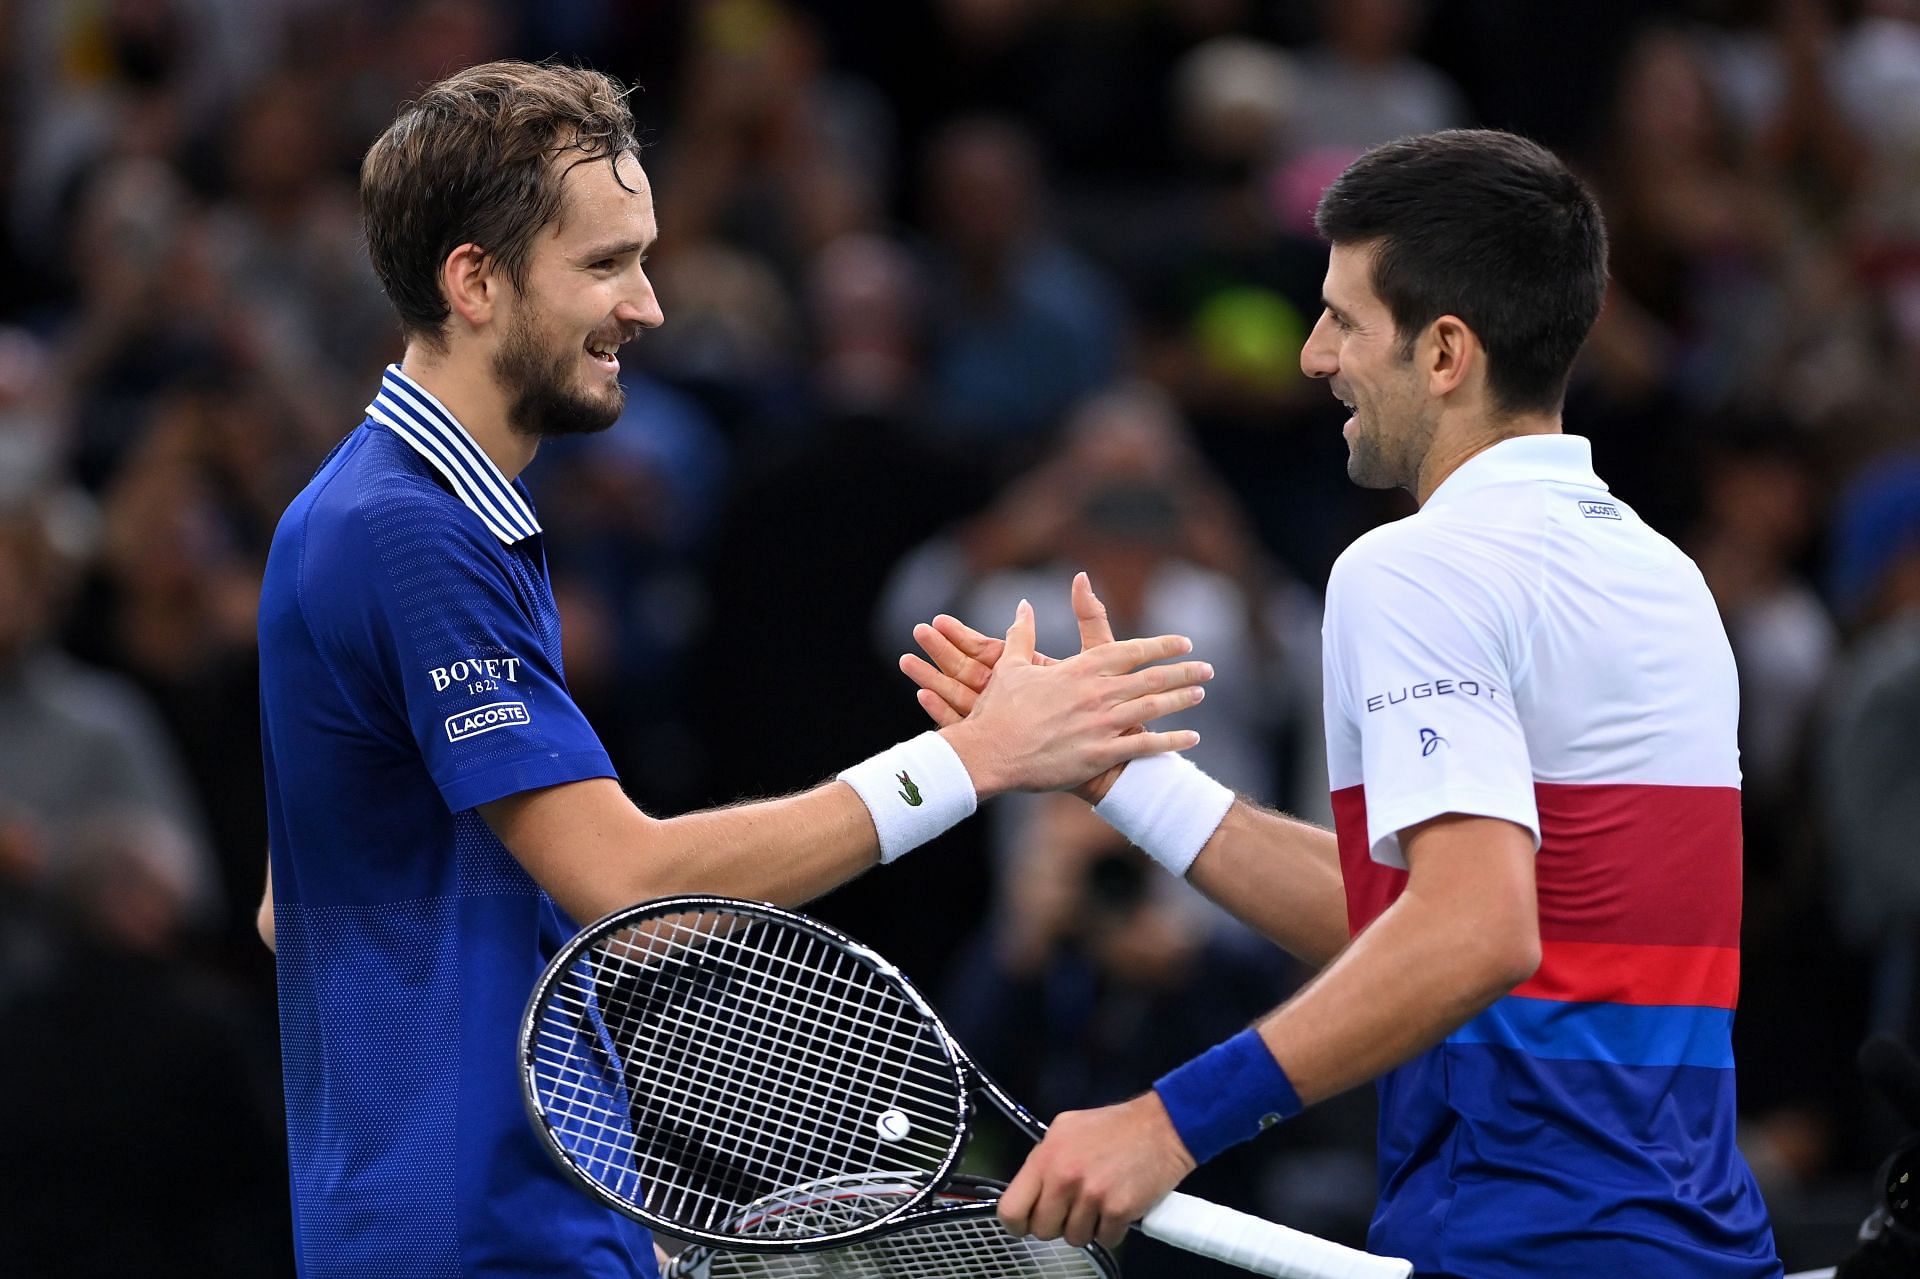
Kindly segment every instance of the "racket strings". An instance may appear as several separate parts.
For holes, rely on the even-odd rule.
[[[1087,1252],[1062,1242],[1013,1237],[992,1215],[931,1218],[878,1239],[821,1252],[793,1255],[700,1251],[671,1273],[691,1279],[1104,1279],[1109,1272]],[[806,1222],[809,1235],[825,1234],[888,1214],[915,1194],[910,1187],[860,1189],[842,1186],[758,1206],[754,1211],[763,1216],[783,1216]],[[945,1202],[969,1202],[966,1197],[941,1196]]]
[[[703,912],[670,916],[600,943],[554,985],[534,1036],[533,1076],[551,1129],[585,1173],[614,1195],[669,1220],[711,1230],[769,1194],[855,1170],[883,1169],[924,1186],[949,1157],[961,1126],[960,1084],[943,1038],[886,976],[814,933],[775,921]],[[868,1203],[848,1224],[864,1224],[901,1205],[898,1199]],[[767,1228],[789,1234],[779,1217]]]

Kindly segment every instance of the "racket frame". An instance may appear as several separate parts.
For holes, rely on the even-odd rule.
[[[999,1198],[1007,1186],[1003,1181],[957,1172],[933,1196],[937,1202],[902,1220],[887,1218],[889,1226],[875,1234],[836,1247],[853,1248],[923,1228],[936,1228],[942,1224],[977,1218],[995,1218]],[[674,1258],[669,1268],[662,1272],[663,1279],[706,1279],[707,1267],[719,1253],[747,1251],[726,1245],[696,1243]],[[1096,1242],[1078,1248],[1105,1279],[1121,1279],[1120,1267],[1111,1252]],[[783,1248],[778,1252],[789,1255],[800,1250]],[[1062,1249],[1075,1247],[1062,1241],[1056,1242]],[[912,1193],[902,1185],[903,1194]]]
[[[973,1094],[984,1086],[1003,1111],[1037,1140],[1045,1127],[984,1076],[922,994],[901,971],[872,949],[816,919],[771,904],[711,894],[689,894],[649,900],[612,912],[574,934],[548,962],[534,988],[522,1018],[518,1047],[523,1106],[547,1153],[563,1171],[605,1205],[660,1233],[731,1252],[797,1253],[821,1251],[876,1238],[927,1219],[925,1208],[954,1178],[955,1169],[970,1138],[976,1110]],[[955,1106],[953,1140],[922,1188],[881,1217],[832,1234],[802,1238],[759,1238],[721,1233],[664,1216],[637,1200],[613,1191],[583,1168],[556,1135],[540,1101],[544,1090],[537,1077],[539,1036],[550,996],[588,952],[613,937],[657,919],[704,913],[747,919],[761,918],[806,933],[835,947],[897,988],[919,1014],[953,1071]],[[992,1205],[967,1211],[992,1212]]]

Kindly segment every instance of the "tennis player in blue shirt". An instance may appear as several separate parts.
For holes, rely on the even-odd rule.
[[[632,804],[566,687],[539,521],[518,478],[546,436],[606,429],[622,409],[616,349],[663,319],[642,265],[657,227],[621,87],[597,72],[499,62],[453,75],[407,106],[365,157],[361,193],[372,262],[399,315],[407,346],[365,413],[284,515],[273,542],[261,599],[260,652],[272,865],[261,930],[277,953],[297,1260],[304,1276],[634,1276],[656,1271],[647,1232],[569,1188],[538,1147],[518,1102],[513,1047],[519,1014],[542,964],[577,925],[641,898],[702,890],[795,904],[908,850],[969,815],[983,795],[1075,785],[1126,759],[1191,745],[1194,733],[1125,731],[1198,701],[1210,669],[1195,661],[1135,669],[1188,651],[1180,636],[1124,642],[1057,665],[1032,663],[1032,609],[1021,605],[993,691],[968,720],[889,749],[805,794],[658,821]]]

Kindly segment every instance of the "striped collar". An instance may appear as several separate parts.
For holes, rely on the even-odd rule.
[[[527,501],[440,401],[394,364],[385,369],[380,390],[366,410],[369,418],[389,428],[420,455],[446,480],[455,494],[502,543],[510,545],[543,531]]]

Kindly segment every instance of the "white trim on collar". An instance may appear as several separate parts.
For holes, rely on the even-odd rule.
[[[1559,433],[1514,436],[1500,440],[1462,463],[1428,497],[1425,507],[1444,497],[1450,501],[1492,484],[1534,481],[1557,482],[1608,491],[1608,485],[1593,471],[1590,441],[1584,437]]]
[[[455,494],[502,543],[509,545],[543,532],[528,502],[439,400],[394,364],[385,369],[380,390],[366,409],[369,418],[386,426],[418,453],[447,481]]]

